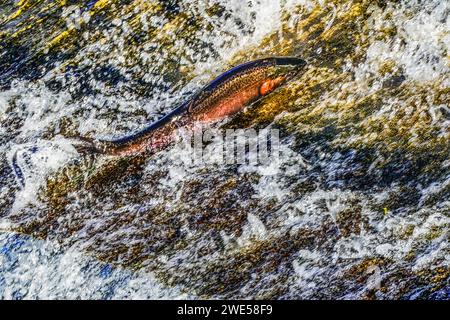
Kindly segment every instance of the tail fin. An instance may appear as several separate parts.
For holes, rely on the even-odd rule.
[[[79,136],[74,138],[75,140],[73,144],[73,145],[76,150],[81,156],[88,155],[99,154],[103,154],[105,149],[100,146],[101,142],[97,140],[90,138]]]
[[[91,138],[80,136],[76,136],[78,137],[74,137],[74,142],[72,144],[77,151],[81,156],[92,155],[114,155],[116,150],[119,146],[114,141],[102,140]]]

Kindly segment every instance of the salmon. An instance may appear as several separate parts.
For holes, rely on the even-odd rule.
[[[306,65],[305,61],[297,57],[270,57],[241,64],[227,71],[216,78],[203,88],[189,100],[179,106],[162,118],[140,131],[115,140],[105,140],[82,138],[91,152],[117,156],[124,156],[158,152],[172,143],[179,128],[190,127],[197,123],[213,123],[235,114],[262,97],[267,95],[291,79]]]

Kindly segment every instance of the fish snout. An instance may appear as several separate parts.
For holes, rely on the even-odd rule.
[[[288,82],[297,76],[302,68],[306,65],[305,61],[299,58],[295,57],[285,57],[281,58],[275,58],[276,64],[275,71],[268,79],[264,81],[260,87],[259,92],[261,96],[265,96],[279,87]],[[282,68],[276,68],[280,66]]]
[[[294,66],[298,68],[300,68],[304,67],[307,63],[306,61],[298,57],[288,56],[284,57],[276,57],[274,58],[275,62],[275,65],[280,66]]]
[[[282,77],[282,81],[277,81],[276,88],[284,83],[289,81],[296,77],[302,69],[306,66],[307,62],[301,58],[295,57],[275,57],[275,63],[277,78]]]

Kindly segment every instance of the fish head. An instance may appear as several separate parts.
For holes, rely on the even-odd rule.
[[[290,57],[288,58],[276,58],[275,64],[268,73],[267,77],[262,83],[260,87],[259,92],[261,96],[265,96],[272,92],[283,85],[295,78],[303,67],[307,64],[305,61],[299,58]]]

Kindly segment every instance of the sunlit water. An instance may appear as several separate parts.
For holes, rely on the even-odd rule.
[[[232,298],[449,299],[450,128],[450,18],[450,4],[445,1],[405,1],[395,4],[384,1],[318,1],[306,0],[196,1],[73,1],[63,3],[42,1],[7,1],[0,4],[0,251],[0,293],[5,299],[67,298]],[[239,62],[271,55],[301,55],[310,65],[293,83],[214,128],[280,128],[282,140],[280,161],[269,167],[207,163],[198,167],[186,165],[187,151],[177,145],[146,159],[122,160],[79,156],[72,144],[74,135],[114,138],[141,128],[173,108],[217,75]],[[205,158],[214,157],[218,147],[213,142],[205,149]],[[15,160],[23,173],[12,170]]]

